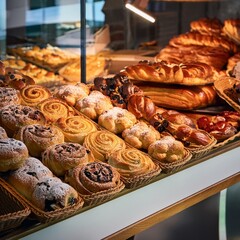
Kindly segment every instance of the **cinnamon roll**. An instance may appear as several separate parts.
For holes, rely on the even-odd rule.
[[[50,97],[51,97],[51,93],[48,89],[43,86],[39,85],[30,85],[26,86],[20,90],[21,100],[22,98],[22,104],[24,105],[31,106],[35,106],[42,101]]]
[[[68,183],[77,190],[80,194],[81,195],[89,195],[105,191],[109,191],[110,194],[112,192],[110,191],[115,189],[121,184],[120,175],[115,169],[108,164],[107,163],[99,162],[92,162],[77,167],[71,170],[66,173],[65,181]]]
[[[122,133],[126,128],[129,128],[133,126],[137,121],[137,120],[134,114],[127,110],[119,107],[113,107],[113,108],[106,111],[101,114],[98,119],[98,123],[99,125],[116,134]]]
[[[53,97],[51,97],[40,102],[37,106],[37,107],[45,116],[47,120],[51,122],[55,122],[61,117],[66,117],[73,116],[74,114],[74,109],[70,107],[67,103],[57,98]]]
[[[93,156],[90,151],[81,145],[77,143],[68,143],[64,143],[56,144],[49,147],[42,153],[42,160],[43,164],[49,168],[56,176],[64,176],[65,172],[68,170],[80,165],[81,164],[87,163],[94,160]]]
[[[128,178],[130,178],[143,175],[152,172],[156,167],[155,163],[152,160],[148,155],[141,151],[137,149],[133,148],[128,148],[124,149],[121,149],[117,151],[111,152],[111,153],[107,155],[107,162],[119,172],[121,176]]]
[[[15,104],[20,104],[21,102],[20,92],[17,90],[12,88],[6,87],[0,87],[0,108],[1,108],[8,105]]]
[[[48,177],[53,177],[53,173],[45,166],[42,163],[39,159],[32,157],[28,157],[22,166],[14,171],[10,172],[7,178],[7,182],[12,186],[22,195],[27,199],[30,200],[33,192],[38,182],[42,179]]]
[[[79,83],[75,85],[64,85],[59,88],[59,90],[58,88],[54,94],[54,96],[63,100],[67,102],[70,106],[74,106],[78,100],[83,99],[83,98],[88,96],[90,92],[90,90],[88,86],[86,84],[82,83]]]
[[[137,123],[130,128],[125,129],[122,133],[122,136],[125,141],[134,147],[138,149],[145,149],[147,150],[150,144],[160,139],[160,133],[152,126],[143,121],[141,121]]]
[[[14,170],[18,168],[22,165],[23,165],[25,161],[28,157],[28,150],[26,145],[22,142],[12,138],[7,138],[5,139],[0,139],[0,172],[6,172],[10,170]]]
[[[118,150],[121,149],[125,149],[126,147],[125,142],[120,138],[114,134],[110,132],[105,130],[101,130],[101,131],[92,132],[85,137],[84,143],[83,145],[92,152],[95,158],[101,161],[105,162],[107,153],[113,152]]]
[[[60,143],[64,143],[64,136],[60,129],[54,126],[48,126],[37,124],[34,124],[30,125],[24,126],[15,134],[15,138],[25,143],[28,148],[29,152],[30,155],[34,157],[41,157],[42,152],[46,150],[49,146]]]
[[[44,117],[43,113],[36,109],[28,106],[18,105],[10,105],[6,106],[0,110],[0,122],[2,126],[3,127],[4,127],[6,131],[9,136],[13,136],[13,135],[20,127],[32,124],[43,124],[43,126],[46,122],[45,115]]]
[[[76,109],[85,115],[94,120],[96,120],[99,116],[101,114],[105,111],[109,110],[109,109],[113,108],[112,102],[111,101],[109,97],[102,94],[101,92],[94,90],[86,97],[77,101],[75,107]]]
[[[74,142],[78,143],[83,144],[85,138],[89,133],[97,131],[97,126],[90,120],[83,116],[78,115],[76,116],[72,116],[65,118],[59,118],[55,124],[57,126],[60,128],[64,135],[66,143],[67,142]]]

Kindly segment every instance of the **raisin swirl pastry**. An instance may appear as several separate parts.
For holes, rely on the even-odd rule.
[[[73,108],[71,107],[65,102],[64,101],[54,97],[50,97],[50,98],[44,100],[40,102],[37,106],[37,107],[45,116],[48,121],[54,123],[52,122],[56,122],[60,117],[64,117],[73,116],[75,113]]]
[[[27,86],[26,86],[20,90],[21,100],[22,98],[22,103],[23,105],[32,106],[37,106],[37,104],[46,99],[52,96],[51,92],[48,89],[43,86],[39,85],[29,85]]]
[[[125,129],[133,126],[137,121],[137,120],[134,114],[129,111],[128,110],[117,107],[113,107],[113,108],[101,114],[98,119],[98,123],[99,125],[116,134],[122,133]]]
[[[100,92],[95,90],[93,90],[88,96],[84,98],[77,101],[75,107],[76,109],[82,113],[87,116],[91,119],[96,120],[99,116],[101,114],[105,111],[109,110],[109,109],[113,108],[113,105],[109,97],[104,95]]]
[[[45,124],[46,122],[45,115],[44,117],[43,113],[33,107],[21,105],[9,105],[7,106],[6,106],[0,110],[1,115],[0,116],[0,122],[2,126],[3,127],[4,127],[9,136],[11,136],[23,126],[29,125],[32,124]]]
[[[141,121],[137,123],[130,128],[125,129],[122,133],[122,136],[125,141],[134,147],[138,149],[145,149],[147,150],[150,144],[160,139],[160,133],[152,126],[143,121]]]
[[[79,196],[76,190],[68,184],[62,182],[59,178],[55,177],[52,177],[48,178],[44,178],[39,181],[36,185],[31,198],[31,202],[37,207],[42,210],[47,211],[53,211],[58,209],[62,209],[66,207],[74,205],[78,201],[79,197]]]
[[[64,143],[64,136],[60,129],[54,126],[49,126],[37,124],[34,124],[30,125],[26,125],[19,129],[15,136],[16,139],[20,140],[25,143],[28,148],[29,152],[30,155],[34,157],[41,157],[42,152],[46,150],[49,146],[60,143]]]
[[[92,132],[85,137],[84,143],[83,145],[92,152],[96,160],[100,160],[101,161],[106,162],[106,157],[107,153],[111,152],[116,151],[119,149],[125,149],[126,147],[125,143],[121,138],[110,132],[105,130],[101,130],[101,131]]]
[[[5,139],[0,139],[0,172],[6,172],[10,170],[14,170],[20,167],[24,164],[25,161],[28,157],[28,150],[26,145],[22,142],[18,140],[11,138],[7,138]]]
[[[64,143],[56,144],[49,147],[42,153],[42,160],[43,164],[49,168],[55,175],[60,177],[64,175],[66,171],[80,165],[94,160],[93,156],[92,156],[91,152],[81,145],[77,143],[68,143]]]
[[[78,115],[76,116],[72,116],[65,118],[59,118],[55,124],[56,126],[60,128],[64,135],[66,143],[67,142],[74,142],[78,143],[83,144],[85,138],[89,133],[94,132],[98,130],[96,124],[94,123],[90,120],[85,117]]]
[[[121,184],[120,175],[113,167],[106,163],[100,162],[92,162],[77,167],[67,172],[64,180],[77,190],[80,194],[81,195],[90,195],[101,192],[106,191],[111,192],[111,190],[115,190]]]
[[[28,157],[22,166],[14,171],[10,172],[7,178],[7,182],[12,186],[22,195],[27,199],[30,200],[37,183],[42,179],[48,177],[53,177],[53,173],[45,166],[43,164],[39,159],[32,157]]]
[[[21,99],[20,92],[18,90],[8,87],[0,87],[0,108],[1,108],[8,105],[15,104],[19,104],[21,103]]]
[[[127,149],[122,149],[108,154],[107,158],[107,162],[119,172],[121,176],[125,177],[126,178],[130,178],[139,176],[147,174],[155,170],[156,166],[155,164],[150,157],[146,154],[137,149],[133,148],[125,148]]]

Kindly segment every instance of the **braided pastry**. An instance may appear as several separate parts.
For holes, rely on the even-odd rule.
[[[237,50],[237,45],[233,42],[226,38],[212,35],[203,35],[197,32],[187,32],[189,33],[184,33],[172,38],[169,42],[169,45],[177,47],[187,45],[197,45],[213,47],[220,47],[231,53],[236,53],[238,49]]]
[[[121,74],[128,76],[131,80],[137,80],[153,82],[173,84],[192,85],[203,85],[213,83],[219,76],[218,72],[211,66],[205,63],[197,62],[197,63],[173,64],[169,64],[165,61],[157,62],[141,61],[137,65],[127,66],[123,71],[122,69]]]

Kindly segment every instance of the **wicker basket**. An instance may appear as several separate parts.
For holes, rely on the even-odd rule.
[[[6,182],[5,181],[5,185],[17,196],[30,208],[31,212],[31,217],[37,220],[42,223],[47,223],[49,222],[62,220],[75,214],[82,208],[84,203],[83,199],[79,196],[78,200],[77,201],[74,205],[52,211],[45,211],[38,208],[25,198],[21,195],[10,185]]]
[[[30,209],[24,201],[20,198],[10,189],[6,183],[5,185],[5,181],[0,178],[0,230],[1,232],[18,227],[30,214],[31,213]]]

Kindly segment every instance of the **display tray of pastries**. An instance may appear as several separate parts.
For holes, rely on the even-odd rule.
[[[231,106],[237,111],[240,112],[240,80],[237,79],[232,77],[222,77],[214,82],[214,86],[219,96],[222,98]]]
[[[20,57],[23,60],[34,64],[50,71],[56,72],[62,67],[71,61],[78,59],[79,59],[79,55],[75,53],[73,53],[69,51],[63,50],[57,47],[52,46],[48,44],[48,45],[41,47],[37,45],[35,45],[27,47],[13,47],[8,49],[9,54]]]

